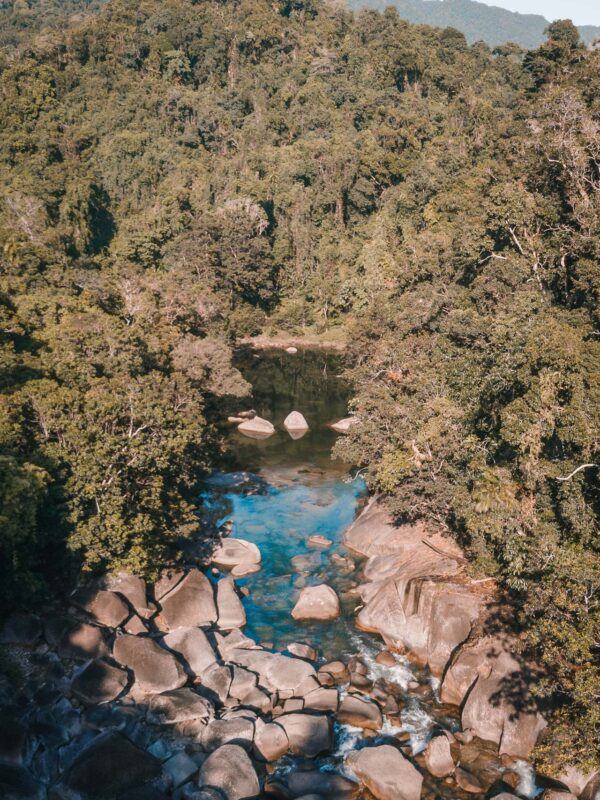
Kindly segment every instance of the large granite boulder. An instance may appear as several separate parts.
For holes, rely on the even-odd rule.
[[[172,630],[182,627],[197,627],[213,625],[217,618],[217,613],[212,585],[206,576],[199,570],[193,569],[167,594],[161,598],[161,617],[168,629]]]
[[[376,731],[381,729],[383,724],[382,712],[376,703],[367,698],[349,694],[343,697],[340,702],[337,714],[337,718],[339,722],[362,728]]]
[[[61,658],[82,661],[86,661],[92,658],[99,658],[108,656],[111,652],[104,638],[101,628],[85,623],[81,623],[66,629],[60,638],[58,646],[58,654]]]
[[[254,544],[243,539],[231,538],[225,538],[221,545],[216,548],[212,556],[212,563],[221,568],[229,569],[238,565],[252,565],[259,564],[261,560],[261,554],[259,548]]]
[[[97,590],[91,586],[78,591],[73,597],[73,603],[83,609],[99,624],[114,628],[119,626],[128,619],[131,614],[131,610],[121,597],[112,591]]]
[[[521,758],[528,757],[546,723],[539,712],[526,684],[521,666],[513,654],[510,640],[488,637],[471,646],[462,649],[447,670],[441,688],[441,698],[443,702],[463,703],[461,717],[463,729],[469,729],[479,738],[497,743],[500,753]]]
[[[283,423],[285,430],[292,433],[309,431],[309,426],[304,416],[299,411],[292,411],[285,419]]]
[[[337,595],[333,589],[326,584],[321,584],[317,586],[306,587],[301,590],[297,601],[292,611],[292,617],[297,620],[329,620],[337,618],[340,614],[340,604]]]
[[[200,787],[210,787],[218,789],[226,800],[249,800],[258,796],[260,792],[260,786],[257,774],[248,755],[244,749],[237,745],[229,744],[223,746],[211,753],[201,766],[198,782]]]
[[[63,796],[81,798],[81,800],[108,800],[159,777],[161,773],[160,762],[148,753],[140,749],[121,733],[110,731],[98,735],[73,761],[63,776],[59,790]]]
[[[246,623],[246,614],[241,601],[237,593],[233,579],[229,577],[225,577],[218,582],[217,589],[217,602],[218,618],[217,623],[219,628],[225,631],[244,627]]]
[[[208,752],[216,750],[226,744],[235,744],[241,746],[247,751],[251,749],[254,738],[254,724],[253,720],[247,717],[238,717],[230,719],[215,719],[210,722],[202,732],[200,739],[203,749]]]
[[[170,632],[163,637],[163,642],[167,648],[178,655],[182,659],[185,669],[194,677],[200,676],[207,668],[216,663],[216,655],[206,635],[202,629],[195,627],[181,627]]]
[[[205,698],[195,693],[192,689],[184,687],[153,696],[148,702],[148,718],[152,723],[164,725],[174,725],[178,723],[198,720],[206,724],[214,716],[214,710],[211,703]]]
[[[72,694],[85,704],[90,705],[102,704],[113,701],[121,694],[128,684],[128,676],[125,671],[114,666],[102,659],[93,659],[76,672],[71,681],[70,687]]]
[[[254,753],[261,759],[268,762],[274,761],[286,754],[289,748],[289,741],[284,728],[276,722],[266,723],[259,719],[256,724],[254,740]]]
[[[118,574],[109,576],[105,579],[106,588],[118,594],[127,600],[139,616],[143,619],[149,619],[156,611],[156,607],[147,600],[147,594],[145,581],[140,577],[123,572],[119,572]]]
[[[350,752],[346,760],[347,766],[351,769],[377,800],[420,800],[423,778],[419,772],[402,754],[398,749],[388,744]]]
[[[429,773],[436,777],[440,778],[449,776],[453,774],[455,769],[455,765],[451,753],[450,742],[449,737],[443,733],[433,737],[428,744],[424,754],[425,766]]]
[[[285,656],[281,654],[258,649],[233,648],[227,652],[228,661],[243,666],[259,675],[261,686],[274,691],[295,693],[308,678],[316,678],[316,672],[313,666],[304,660]]]
[[[185,684],[187,677],[184,670],[173,654],[160,647],[156,642],[149,638],[125,634],[117,637],[114,644],[113,653],[115,660],[133,671],[136,685],[139,690],[144,693],[155,694],[178,688]]]
[[[330,751],[333,745],[333,734],[330,720],[325,716],[300,713],[283,714],[277,718],[277,723],[284,729],[287,736],[292,754],[312,759],[321,753]]]

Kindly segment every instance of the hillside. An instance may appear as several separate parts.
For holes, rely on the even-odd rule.
[[[348,5],[353,9],[368,8],[381,10],[389,6],[395,7],[402,18],[414,24],[427,24],[438,27],[454,27],[464,33],[469,43],[481,40],[492,46],[510,42],[514,42],[527,49],[538,47],[544,40],[544,31],[550,22],[540,15],[512,12],[496,6],[492,6],[472,0],[348,0]],[[580,38],[588,45],[600,36],[600,27],[589,25],[579,27]]]

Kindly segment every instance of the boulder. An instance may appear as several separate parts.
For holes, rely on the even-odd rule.
[[[315,677],[316,673],[312,665],[305,661],[300,659],[288,657],[278,653],[272,653],[265,650],[234,648],[228,651],[228,660],[245,667],[260,676],[260,684],[266,688],[276,691],[294,693],[307,678]]]
[[[143,619],[149,619],[156,611],[154,605],[148,602],[145,581],[140,577],[123,572],[119,572],[118,574],[109,576],[106,580],[106,588],[118,594],[127,600],[139,616]]]
[[[254,737],[254,722],[248,718],[241,717],[230,719],[213,719],[203,730],[199,740],[204,750],[211,752],[226,744],[235,744],[240,746],[247,750],[251,749]]]
[[[416,768],[406,759],[398,749],[389,745],[381,745],[350,752],[346,759],[347,766],[351,769],[377,800],[420,800],[423,778]]]
[[[424,755],[425,766],[429,773],[438,778],[446,777],[454,773],[455,767],[450,748],[450,742],[448,738],[444,733],[433,737],[427,746]]]
[[[23,766],[11,764],[6,764],[0,763],[0,797],[4,800],[46,800],[46,788],[34,778]]]
[[[307,644],[298,642],[293,642],[288,645],[286,649],[295,656],[312,661],[316,660],[318,655],[316,649]]]
[[[290,794],[298,800],[306,800],[307,796],[321,798],[328,800],[345,800],[355,796],[358,785],[347,778],[335,773],[312,770],[302,770],[300,771],[293,771],[289,774],[287,783]]]
[[[381,711],[378,705],[374,702],[364,697],[360,697],[356,695],[346,695],[341,699],[337,715],[338,722],[376,731],[381,729],[383,724],[383,719]]]
[[[332,540],[325,537],[319,534],[310,536],[307,540],[307,545],[310,547],[314,547],[322,549],[327,549],[332,546],[333,542]]]
[[[73,598],[73,602],[93,617],[95,621],[105,626],[114,628],[120,626],[131,614],[129,607],[118,595],[111,591],[101,590],[97,590],[90,588],[79,590]]]
[[[260,571],[261,567],[259,563],[244,563],[235,565],[231,570],[231,576],[235,578],[241,578],[254,573]]]
[[[217,587],[217,602],[218,618],[217,622],[218,626],[221,630],[230,630],[244,627],[246,623],[246,614],[244,608],[238,595],[232,578],[226,577],[219,581]]]
[[[286,732],[292,754],[314,759],[318,754],[331,750],[333,743],[333,733],[331,724],[328,718],[324,716],[301,713],[290,713],[278,717],[277,722]]]
[[[358,418],[354,417],[347,417],[341,419],[336,422],[329,425],[330,428],[336,432],[345,434],[349,432],[351,427],[359,422]]]
[[[259,548],[254,544],[243,539],[229,538],[225,538],[221,545],[216,548],[212,556],[212,563],[221,568],[227,569],[239,565],[252,565],[259,564],[261,560],[261,554]]]
[[[78,754],[66,771],[61,782],[61,788],[67,797],[77,797],[83,800],[105,800],[122,794],[160,776],[161,766],[159,761],[135,745],[122,734],[114,731],[108,731],[99,735]]]
[[[195,627],[182,627],[174,630],[164,636],[163,641],[167,648],[181,657],[185,668],[193,677],[201,675],[207,668],[216,663],[216,656],[211,645],[202,629]]]
[[[77,671],[73,677],[70,684],[71,692],[82,702],[87,705],[101,704],[113,701],[121,694],[128,684],[128,676],[126,672],[101,659],[94,659],[86,664]]]
[[[199,570],[193,569],[167,594],[161,600],[161,616],[168,629],[172,630],[182,627],[198,627],[211,625],[217,620],[217,614],[212,585],[206,576]]]
[[[304,696],[304,709],[314,711],[321,711],[325,712],[330,711],[334,712],[338,710],[339,700],[339,695],[337,690],[333,688],[318,687]]]
[[[483,793],[484,787],[477,777],[461,767],[456,767],[455,772],[455,779],[459,787],[464,791],[469,793],[478,794]]]
[[[303,415],[297,411],[293,411],[284,419],[283,426],[287,432],[304,432],[309,430],[309,426]]]
[[[255,730],[254,743],[254,753],[261,759],[268,762],[274,761],[286,754],[289,748],[289,741],[284,728],[276,722],[266,723],[258,719]]]
[[[156,724],[169,725],[190,721],[200,721],[206,724],[213,717],[214,711],[212,705],[206,698],[202,697],[189,688],[184,687],[153,696],[148,703],[148,720]]]
[[[249,800],[258,796],[260,792],[260,786],[256,772],[245,750],[237,745],[228,744],[221,747],[208,756],[201,766],[198,782],[200,787],[211,787],[219,789],[226,800]]]
[[[155,599],[159,601],[182,581],[185,576],[185,572],[182,570],[169,569],[162,571],[159,579],[154,586],[153,594]]]
[[[275,432],[275,429],[271,422],[256,415],[254,418],[245,420],[245,421],[238,425],[237,430],[244,435],[250,438],[262,439],[267,438]]]
[[[299,597],[292,611],[292,617],[297,620],[313,619],[320,620],[329,620],[337,618],[340,613],[340,604],[336,593],[331,587],[325,584],[321,584],[317,586],[306,587],[300,591]]]
[[[133,671],[136,684],[139,690],[145,693],[156,694],[178,688],[184,685],[187,679],[183,668],[172,654],[162,648],[150,638],[143,638],[125,634],[117,637],[114,644],[113,653],[115,660]]]
[[[257,675],[253,672],[246,669],[238,665],[231,665],[232,678],[229,690],[230,696],[239,701],[243,700],[256,688],[257,682]]]
[[[295,346],[289,345],[291,346],[286,347],[285,349],[286,353],[291,354],[297,354],[298,350]]]
[[[92,658],[99,658],[108,656],[110,651],[100,628],[86,623],[81,623],[65,631],[60,639],[58,646],[58,654],[61,658],[82,661],[86,661]]]

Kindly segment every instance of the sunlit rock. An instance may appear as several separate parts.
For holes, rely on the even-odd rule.
[[[423,778],[416,768],[406,759],[398,749],[389,745],[382,745],[350,752],[346,760],[347,766],[351,769],[377,800],[420,800]]]
[[[321,584],[317,586],[306,587],[300,591],[299,597],[291,613],[293,618],[297,620],[313,619],[318,620],[329,620],[337,618],[340,613],[340,604],[337,595],[333,589],[326,584]]]
[[[329,425],[331,429],[339,433],[348,433],[351,427],[359,422],[358,418],[354,417],[347,417]]]
[[[241,433],[248,437],[260,439],[267,438],[276,432],[272,423],[260,417],[257,416],[251,419],[247,419],[238,426],[237,430]]]

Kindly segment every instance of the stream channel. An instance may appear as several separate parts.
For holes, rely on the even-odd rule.
[[[340,376],[343,366],[340,355],[316,351],[301,351],[292,356],[284,351],[241,352],[237,366],[254,389],[248,405],[274,424],[277,432],[265,440],[248,439],[233,428],[230,443],[236,470],[215,473],[208,479],[200,499],[201,514],[207,528],[226,526],[233,536],[253,542],[261,549],[261,570],[235,582],[248,591],[243,601],[248,620],[244,633],[264,645],[283,652],[292,641],[310,644],[319,652],[319,662],[359,656],[369,668],[369,678],[380,681],[398,698],[401,716],[386,720],[378,737],[382,743],[398,736],[409,740],[414,756],[424,749],[435,727],[458,730],[457,709],[438,704],[436,680],[401,655],[396,655],[397,666],[388,667],[375,663],[375,656],[385,647],[379,637],[356,629],[353,616],[359,600],[348,591],[360,581],[361,564],[342,544],[342,532],[354,519],[366,500],[366,487],[361,477],[330,455],[337,436],[326,424],[346,415],[351,388]],[[301,587],[328,582],[341,597],[342,613],[338,620],[323,622],[295,622],[290,615]],[[332,755],[317,760],[320,770],[344,772],[343,755],[365,743],[361,729],[336,724],[336,749]],[[292,409],[302,412],[311,428],[302,438],[294,440],[282,427],[283,420]],[[450,798],[455,796],[443,781],[428,777],[424,786],[431,796]],[[317,533],[334,542],[328,550],[307,546],[307,539]],[[535,791],[525,761],[521,793],[532,796]],[[299,767],[289,755],[277,762],[276,772]],[[338,555],[351,560],[349,565],[341,563]]]

